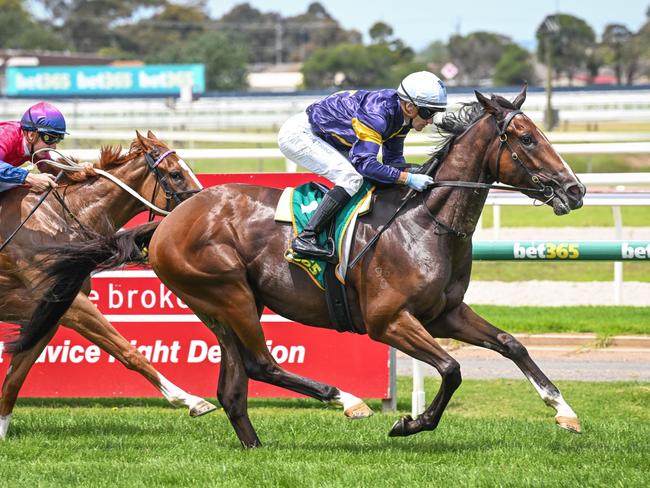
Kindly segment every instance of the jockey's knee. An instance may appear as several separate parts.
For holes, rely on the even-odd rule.
[[[363,178],[360,174],[355,174],[347,177],[346,185],[342,185],[350,196],[354,196],[359,190],[363,184]]]

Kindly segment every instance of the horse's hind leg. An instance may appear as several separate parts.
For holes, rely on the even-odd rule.
[[[560,427],[573,432],[580,433],[581,429],[580,423],[576,414],[564,399],[559,390],[548,378],[531,358],[523,345],[511,335],[493,326],[473,311],[470,307],[464,303],[440,317],[428,328],[435,337],[447,337],[455,339],[471,344],[493,350],[512,360],[518,366],[546,404],[556,410],[556,422]]]
[[[85,295],[79,294],[62,319],[62,323],[76,331],[114,357],[126,367],[143,375],[153,386],[157,388],[172,405],[177,406],[185,405],[189,410],[190,416],[195,417],[208,413],[216,409],[214,405],[199,397],[189,394],[174,384],[153,368],[151,364],[133,345],[128,342],[96,308]]]
[[[262,446],[258,437],[248,415],[247,402],[249,379],[247,375],[236,343],[237,339],[231,330],[200,313],[196,313],[203,322],[217,335],[221,348],[221,359],[217,395],[222,406],[243,447],[250,448]]]
[[[2,396],[0,399],[0,439],[5,439],[7,434],[13,411],[20,390],[32,366],[55,333],[58,327],[54,327],[51,332],[41,339],[34,347],[29,350],[18,353],[12,355],[10,365],[7,371],[2,387]]]
[[[253,294],[242,275],[240,280],[216,287],[203,286],[195,288],[194,295],[189,295],[179,291],[178,295],[194,310],[203,310],[220,323],[234,330],[238,340],[240,353],[244,362],[246,373],[249,378],[279,386],[322,401],[342,405],[347,416],[353,418],[367,418],[373,413],[362,400],[336,388],[287,371],[279,366],[268,350],[260,322],[257,308]]]

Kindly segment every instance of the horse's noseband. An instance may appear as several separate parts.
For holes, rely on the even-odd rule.
[[[174,191],[168,183],[167,176],[163,175],[158,167],[163,160],[168,156],[176,153],[176,151],[169,149],[156,158],[149,152],[145,152],[145,158],[149,170],[153,173],[156,178],[156,184],[153,191],[152,198],[152,203],[155,198],[158,185],[165,191],[166,201],[165,210],[168,211],[171,209],[171,205],[172,199],[177,205],[180,203],[189,195],[199,192],[199,190]]]
[[[515,117],[523,112],[519,110],[510,111],[500,125],[497,121],[497,126],[499,142],[499,146],[497,152],[495,170],[495,177],[496,183],[499,183],[500,167],[500,161],[503,150],[507,147],[511,155],[512,160],[518,164],[525,172],[533,184],[538,188],[534,190],[540,192],[547,199],[545,203],[551,200],[556,195],[552,187],[543,183],[540,178],[527,167],[516,152],[511,146],[508,140],[507,131],[510,124]]]

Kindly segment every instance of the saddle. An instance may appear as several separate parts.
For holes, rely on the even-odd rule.
[[[323,260],[305,258],[295,255],[289,246],[285,254],[285,259],[305,271],[318,287],[325,291],[330,317],[336,330],[366,333],[361,326],[356,326],[352,322],[345,290],[345,278],[354,236],[354,231],[357,217],[370,212],[375,187],[366,181],[363,186],[339,214],[319,236],[321,244],[332,238],[338,259],[338,264],[330,264]],[[292,223],[294,236],[301,232],[326,192],[328,188],[318,183],[312,182],[293,188],[285,188],[276,208],[275,218],[277,222]]]

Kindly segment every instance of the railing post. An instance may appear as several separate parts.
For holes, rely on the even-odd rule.
[[[424,363],[416,359],[412,359],[413,367],[413,380],[412,403],[412,415],[414,418],[424,412],[425,399],[424,382]]]

